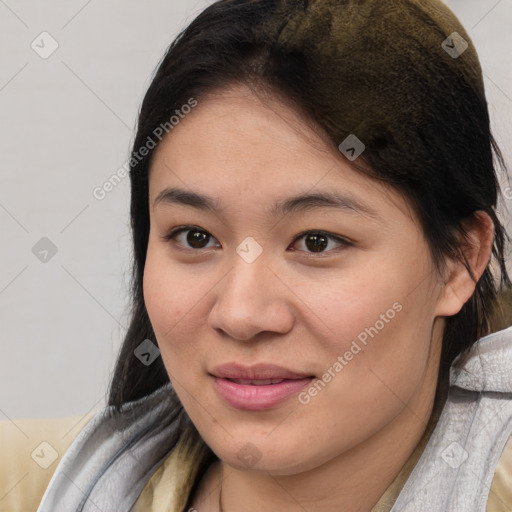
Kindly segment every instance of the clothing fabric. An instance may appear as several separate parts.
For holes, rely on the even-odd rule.
[[[512,508],[512,363],[512,327],[480,339],[473,347],[471,357],[458,375],[452,369],[449,396],[435,427],[424,447],[419,445],[399,475],[374,508],[372,512],[447,512],[504,512]],[[168,429],[143,437],[158,421],[172,413],[169,400],[170,383],[155,391],[147,398],[126,404],[122,417],[114,424],[108,415],[109,407],[105,408],[93,417],[73,442],[59,464],[36,512],[88,512],[107,511],[158,512],[162,511],[183,512],[196,477],[201,454],[200,446],[187,446],[186,436],[175,446],[169,446],[169,440],[176,428],[177,421]]]
[[[452,367],[452,383],[449,400],[443,409],[439,422],[426,449],[404,486],[391,511],[396,512],[418,512],[428,510],[447,510],[457,512],[484,511],[496,466],[506,444],[512,433],[512,327],[484,338],[476,345],[476,351],[459,375],[455,377]],[[501,506],[505,510],[512,506],[510,502]]]

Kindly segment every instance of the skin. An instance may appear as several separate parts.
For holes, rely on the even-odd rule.
[[[353,170],[340,152],[325,145],[324,135],[288,106],[270,98],[264,103],[245,86],[235,86],[204,98],[157,147],[149,177],[150,232],[144,278],[144,299],[167,372],[183,406],[205,441],[220,458],[203,479],[192,505],[200,512],[218,511],[219,482],[223,474],[222,499],[224,511],[369,511],[377,502],[419,443],[432,411],[445,317],[456,314],[474,291],[475,284],[460,262],[447,261],[443,274],[436,272],[420,224],[403,195]],[[209,374],[218,364],[235,361],[248,365],[266,361],[319,377],[349,348],[354,339],[397,302],[403,307],[306,406],[294,395],[270,410],[246,411],[229,406],[216,392]],[[324,207],[272,218],[266,212],[273,202],[302,192],[335,191],[352,197],[372,208],[376,215]],[[468,224],[472,243],[465,252],[478,278],[484,270],[490,255],[493,232],[490,218],[484,213]],[[222,214],[199,210],[190,206],[161,203],[153,208],[154,199],[165,187],[178,187],[216,197],[226,209]],[[163,239],[174,226],[194,225],[211,235],[198,249],[187,243],[187,232],[176,235],[175,242]],[[350,241],[347,245],[331,239],[321,253],[315,253],[299,233],[322,230]],[[250,235],[264,250],[254,262],[248,264],[235,250]],[[236,456],[249,440],[262,457],[250,468]]]

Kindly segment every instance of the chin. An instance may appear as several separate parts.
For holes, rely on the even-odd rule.
[[[313,469],[326,461],[320,460],[318,451],[315,447],[310,445],[311,455],[304,452],[304,444],[300,442],[287,444],[282,437],[277,437],[272,441],[264,436],[260,438],[256,436],[247,435],[232,439],[227,446],[213,447],[216,454],[224,463],[239,471],[265,474],[275,476],[284,476],[293,475]]]

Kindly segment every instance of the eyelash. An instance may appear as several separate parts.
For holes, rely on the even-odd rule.
[[[342,249],[353,244],[349,241],[340,237],[321,230],[309,230],[302,232],[295,237],[292,243],[293,244],[302,238],[309,234],[313,234],[322,235],[331,240],[334,240],[342,244],[338,249]],[[187,225],[185,226],[181,226],[174,228],[166,235],[162,237],[165,240],[172,243],[174,238],[179,234],[183,232],[195,230],[210,236],[210,237],[215,238],[205,230],[196,226]],[[298,251],[301,252],[305,252],[308,257],[321,257],[326,255],[329,256],[335,249],[323,252],[316,252]],[[190,252],[198,252],[203,250],[206,248],[200,249],[178,247],[179,250]]]

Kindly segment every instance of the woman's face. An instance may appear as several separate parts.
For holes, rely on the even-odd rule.
[[[181,402],[204,440],[223,461],[235,468],[285,475],[313,469],[396,425],[423,431],[430,413],[436,384],[442,325],[442,280],[434,270],[428,247],[417,220],[400,194],[352,170],[343,155],[327,148],[318,135],[306,128],[300,116],[277,102],[270,109],[241,86],[201,101],[162,141],[154,154],[149,183],[150,232],[144,276],[145,302],[167,372]],[[191,226],[171,239],[165,238],[175,227]],[[208,196],[211,209],[193,195]],[[178,193],[159,196],[165,189],[180,189]],[[330,200],[315,198],[294,197],[328,195]]]

